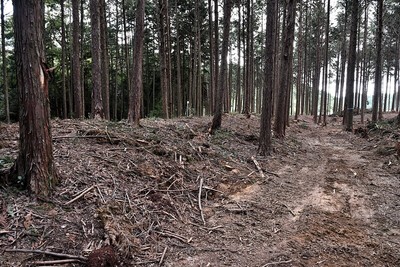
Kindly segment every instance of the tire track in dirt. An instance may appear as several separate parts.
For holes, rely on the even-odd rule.
[[[292,213],[282,228],[289,232],[290,238],[280,243],[276,250],[289,251],[287,258],[291,258],[292,262],[288,266],[400,266],[399,244],[389,242],[391,238],[381,230],[387,227],[382,222],[382,217],[378,213],[380,203],[389,201],[388,196],[380,195],[387,189],[383,186],[391,186],[396,183],[395,188],[399,188],[398,179],[381,171],[371,157],[371,153],[359,150],[348,141],[354,137],[347,133],[338,131],[315,135],[303,135],[303,144],[307,146],[304,159],[300,159],[301,168],[291,172],[292,179],[298,183],[300,196],[287,205]],[[381,185],[381,190],[372,185],[377,179]],[[397,228],[392,228],[392,233],[398,233],[399,225],[397,220]],[[399,234],[394,234],[397,236],[392,235],[393,239],[399,239]],[[382,177],[386,179],[386,183],[382,181]],[[282,172],[282,176],[288,173]]]
[[[353,142],[357,137],[350,133],[343,132],[337,128],[323,128],[309,124],[308,128],[287,137],[283,146],[297,144],[297,147],[286,148],[287,153],[278,152],[273,156],[266,159],[257,158],[268,178],[260,178],[258,172],[236,172],[238,184],[222,184],[218,189],[224,192],[224,197],[204,204],[204,209],[207,225],[220,227],[204,229],[204,236],[193,238],[202,242],[192,244],[193,248],[182,253],[181,260],[167,266],[260,266],[400,266],[399,217],[399,207],[400,201],[396,191],[400,187],[399,179],[383,170],[371,151],[363,151],[361,146]],[[258,177],[253,183],[240,183],[241,176],[252,174]]]

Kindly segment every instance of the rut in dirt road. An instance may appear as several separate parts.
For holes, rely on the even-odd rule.
[[[296,170],[292,170],[292,179],[299,184],[300,197],[292,200],[292,203],[287,205],[291,211],[293,218],[284,225],[290,233],[290,241],[285,240],[284,245],[298,255],[298,266],[399,266],[400,262],[399,250],[400,246],[399,207],[399,198],[396,191],[399,187],[399,179],[383,170],[380,161],[375,159],[370,151],[366,151],[351,142],[355,135],[337,130],[329,132],[321,130],[310,136],[304,134],[302,142],[306,150],[303,157],[297,158]]]

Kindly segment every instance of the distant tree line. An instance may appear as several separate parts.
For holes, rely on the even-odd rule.
[[[266,156],[271,150],[271,129],[278,138],[284,138],[289,116],[312,115],[315,123],[327,124],[327,114],[343,115],[344,130],[352,130],[353,114],[360,114],[363,122],[367,104],[367,91],[373,91],[372,121],[380,120],[384,111],[399,111],[400,101],[399,67],[400,51],[400,7],[396,1],[340,0],[333,7],[330,0],[299,1],[295,0],[209,0],[205,1],[189,0],[96,0],[84,1],[45,0],[34,4],[27,1],[13,1],[14,9],[13,18],[4,14],[7,1],[1,0],[2,67],[0,103],[0,118],[7,122],[20,120],[20,128],[28,122],[27,109],[41,105],[42,101],[49,103],[51,116],[63,118],[119,120],[126,119],[133,125],[139,125],[140,118],[156,116],[167,118],[190,116],[214,115],[211,134],[220,127],[222,113],[261,114],[260,142],[259,153]],[[20,11],[27,12],[35,10],[33,19],[37,20],[35,41],[40,53],[39,59],[21,57],[24,47],[18,47],[18,42],[23,42],[22,30],[28,26],[22,24]],[[36,81],[40,84],[27,90],[29,78],[43,72],[44,76]],[[44,96],[37,93],[38,88],[47,88]],[[31,72],[23,67],[34,62]],[[21,150],[30,153],[23,146]]]
[[[68,118],[93,117],[100,107],[94,104],[92,98],[102,103],[102,118],[113,120],[128,119],[131,92],[137,84],[132,77],[137,66],[136,62],[142,62],[141,102],[140,117],[158,116],[168,118],[186,115],[202,116],[214,114],[221,63],[223,20],[223,1],[165,0],[144,2],[142,61],[134,59],[136,43],[133,38],[137,30],[139,11],[138,1],[128,0],[67,1],[45,0],[44,44],[48,66],[57,66],[55,76],[49,84],[49,93],[52,117]],[[317,122],[323,121],[326,113],[343,114],[345,101],[347,65],[349,61],[349,46],[351,27],[351,1],[338,1],[336,6],[328,5],[328,0],[293,1],[295,22],[292,58],[288,69],[290,77],[287,95],[287,115],[312,114]],[[354,112],[359,113],[365,111],[368,89],[371,93],[377,72],[386,86],[380,90],[380,97],[376,97],[381,112],[399,109],[399,7],[395,1],[385,1],[382,14],[382,36],[380,54],[376,37],[379,31],[378,17],[379,1],[363,1],[359,0],[357,13],[356,60],[354,91]],[[266,12],[267,1],[254,0],[233,1],[228,52],[226,91],[223,96],[223,111],[248,114],[261,113],[263,92],[265,82],[264,71],[267,65],[265,61]],[[16,86],[13,28],[11,16],[2,17],[3,70],[1,80],[1,119],[17,121],[19,107]],[[287,12],[284,1],[277,1],[275,26],[276,44],[273,98],[272,105],[276,107],[279,100],[279,67],[285,58],[281,57]],[[97,44],[100,59],[93,49],[92,36],[94,31],[98,35]],[[377,56],[381,58],[380,69],[376,66]],[[100,86],[101,94],[96,94],[95,86]],[[3,0],[2,7],[8,2]]]

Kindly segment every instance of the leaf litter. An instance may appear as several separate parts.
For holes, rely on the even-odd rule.
[[[52,131],[55,162],[62,180],[51,198],[38,200],[9,187],[0,187],[0,246],[1,266],[38,266],[43,263],[61,266],[112,266],[400,266],[400,165],[397,150],[400,129],[391,123],[368,126],[357,125],[355,135],[342,131],[340,122],[333,118],[325,128],[312,123],[311,118],[305,116],[296,121],[292,120],[285,140],[273,140],[274,151],[270,157],[257,157],[259,117],[254,115],[249,119],[242,115],[224,115],[222,129],[212,136],[207,133],[212,118],[142,119],[142,127],[132,128],[127,123],[86,120],[52,120]],[[0,160],[9,161],[18,155],[18,126],[1,124],[0,129]]]

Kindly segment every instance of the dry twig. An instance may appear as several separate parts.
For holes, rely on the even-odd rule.
[[[261,177],[264,178],[265,178],[265,176],[261,167],[257,160],[256,160],[254,156],[251,157],[251,158],[260,174]]]
[[[204,225],[206,225],[206,224],[203,211],[201,202],[201,198],[203,182],[203,178],[200,178],[199,190],[198,197],[198,204],[201,216],[201,218],[203,222]]]
[[[63,260],[42,261],[36,261],[31,263],[33,266],[54,265],[70,263],[77,263],[82,262],[81,260],[77,259],[65,259]]]
[[[188,239],[179,235],[178,234],[167,231],[162,232],[158,231],[154,231],[157,233],[163,236],[167,236],[175,238],[183,242],[184,243],[189,243],[191,239]]]
[[[5,252],[13,252],[30,253],[34,253],[48,255],[61,258],[69,259],[73,259],[83,261],[87,261],[87,259],[86,257],[73,255],[68,254],[58,253],[47,251],[38,250],[22,249],[6,249]]]
[[[81,192],[80,194],[71,200],[65,203],[65,205],[68,205],[76,201],[81,198],[87,193],[91,191],[91,190],[95,188],[94,184],[93,186],[90,187]]]
[[[285,204],[283,204],[294,217],[296,217],[296,214],[293,212],[295,211],[293,211]]]
[[[285,260],[287,261],[283,261],[271,262],[264,265],[261,267],[265,267],[275,265],[287,263],[291,263],[293,261],[291,260]]]
[[[159,266],[161,266],[164,260],[166,252],[167,252],[167,248],[169,247],[165,247],[164,251],[163,252],[159,262]]]

